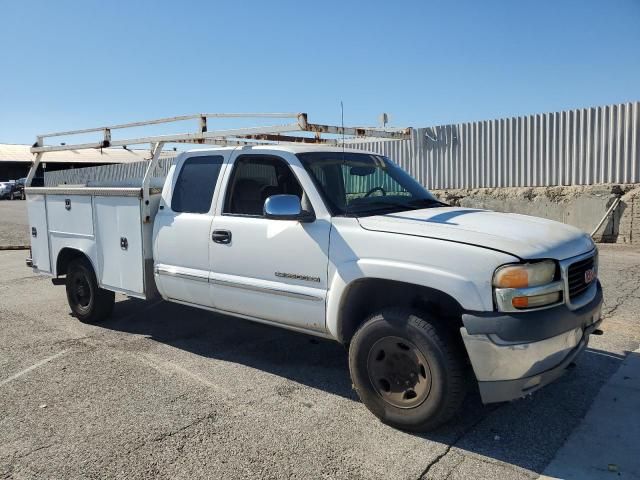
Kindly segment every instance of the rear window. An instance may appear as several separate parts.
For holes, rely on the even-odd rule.
[[[173,191],[171,208],[174,212],[197,213],[207,213],[210,209],[213,195],[224,157],[219,156],[201,156],[188,158],[184,163],[177,180]]]

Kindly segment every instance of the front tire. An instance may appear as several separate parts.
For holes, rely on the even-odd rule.
[[[89,261],[84,258],[77,258],[69,263],[66,280],[66,290],[68,302],[74,316],[84,323],[96,323],[104,320],[110,316],[114,307],[115,297],[115,292],[99,288],[93,268]]]
[[[352,379],[359,397],[371,412],[385,423],[397,428],[412,431],[424,431],[433,429],[445,423],[458,412],[466,393],[463,357],[460,344],[438,319],[409,310],[393,308],[384,310],[370,317],[358,330],[352,339],[349,351],[349,365]]]

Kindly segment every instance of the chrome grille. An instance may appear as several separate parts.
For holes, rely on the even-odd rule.
[[[587,283],[585,280],[585,272],[590,269],[593,269],[595,265],[594,256],[578,261],[569,266],[567,273],[567,278],[570,302],[572,301],[587,291],[591,285],[595,280],[595,276],[592,281]]]

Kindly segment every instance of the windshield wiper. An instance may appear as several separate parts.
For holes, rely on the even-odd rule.
[[[386,212],[390,210],[402,209],[409,210],[413,209],[406,203],[393,202],[377,201],[372,201],[362,205],[362,207],[371,207],[377,204],[377,207],[373,208],[364,208],[358,211],[358,209],[346,212],[347,215],[356,216],[361,215],[377,214]]]
[[[419,207],[429,207],[442,206],[449,207],[450,205],[435,199],[423,198],[425,199],[418,199],[410,200],[407,205]]]
[[[434,199],[425,198],[421,199],[416,199],[405,202],[391,202],[379,200],[367,202],[368,203],[362,205],[362,207],[371,207],[375,205],[375,208],[364,208],[361,210],[348,211],[345,215],[352,216],[378,214],[388,213],[389,210],[414,210],[424,208],[443,206],[449,206],[448,204]]]

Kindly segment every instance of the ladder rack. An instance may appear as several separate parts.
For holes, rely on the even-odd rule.
[[[208,144],[225,146],[242,145],[258,145],[284,143],[294,143],[340,145],[345,137],[354,138],[376,138],[392,140],[408,139],[411,135],[411,128],[400,129],[365,127],[349,127],[309,123],[307,113],[201,113],[189,115],[177,116],[144,121],[37,135],[36,140],[31,149],[35,157],[25,183],[25,187],[31,187],[31,182],[44,155],[48,152],[106,148],[119,146],[125,148],[131,145],[150,144],[151,156],[143,179],[141,192],[146,210],[145,221],[149,220],[149,211],[150,181],[158,163],[164,145],[168,143],[181,143]],[[198,128],[194,131],[181,133],[118,139],[112,139],[112,131],[164,124],[172,124],[190,120],[198,120]],[[284,125],[263,126],[209,131],[206,120],[214,118],[253,118],[288,119],[293,121]],[[45,139],[82,135],[101,134],[101,140],[87,143],[65,143],[58,145],[45,145]]]

